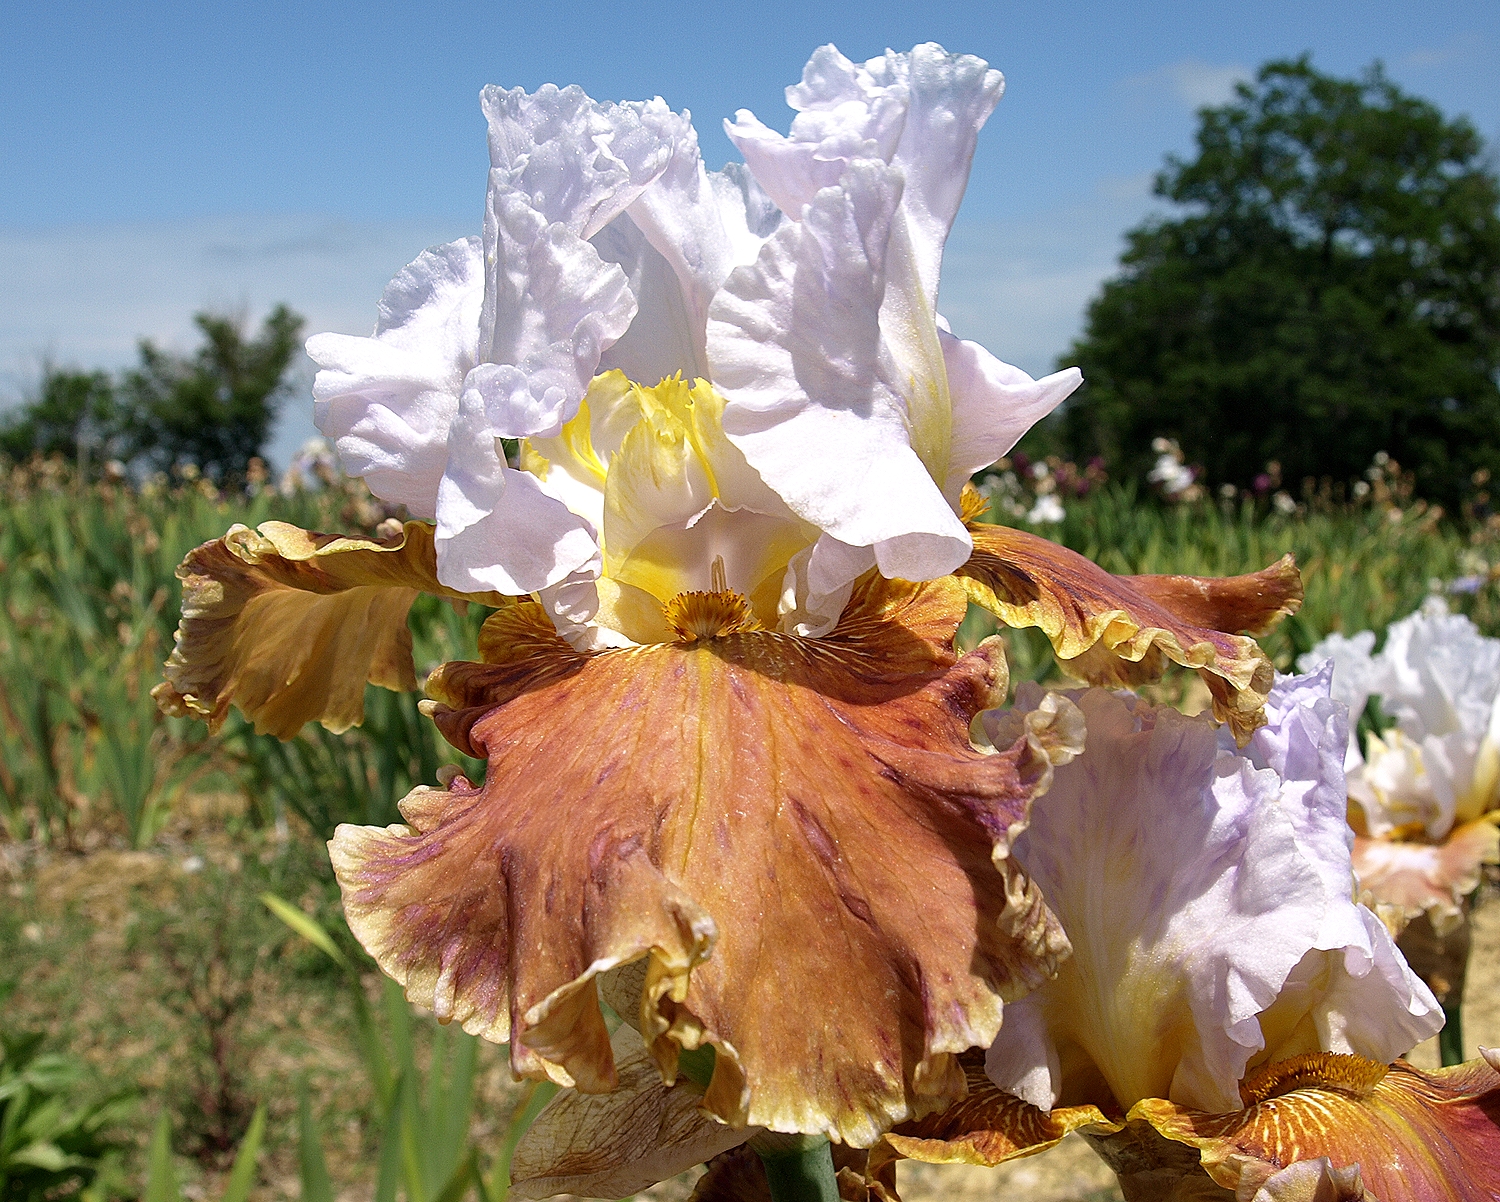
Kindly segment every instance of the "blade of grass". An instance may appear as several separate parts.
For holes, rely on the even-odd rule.
[[[353,966],[325,929],[312,917],[293,904],[269,892],[265,892],[259,895],[262,902],[273,914],[298,935],[327,955],[343,969],[352,971]]]
[[[415,1077],[415,1073],[403,1072],[400,1087],[401,1100],[400,1117],[396,1132],[400,1147],[402,1172],[406,1193],[406,1202],[428,1202],[429,1192],[424,1169],[424,1146],[418,1130],[420,1117]]]
[[[264,1134],[267,1112],[266,1104],[262,1101],[255,1109],[248,1129],[234,1160],[221,1202],[245,1202],[254,1183],[256,1168],[256,1161]]]
[[[557,1094],[559,1086],[552,1082],[531,1082],[529,1088],[524,1091],[513,1112],[492,1171],[490,1190],[493,1202],[503,1202],[508,1195],[510,1183],[510,1166],[516,1148],[524,1135],[544,1107]]]
[[[393,1086],[389,1100],[386,1104],[380,1145],[378,1174],[373,1202],[395,1202],[398,1187],[401,1179],[402,1163],[401,1130],[404,1092],[397,1081]]]
[[[160,1116],[155,1127],[148,1154],[147,1179],[142,1202],[182,1202],[172,1162],[171,1149],[171,1127],[168,1115],[164,1111]]]
[[[299,1163],[302,1202],[334,1202],[334,1196],[324,1157],[318,1132],[312,1116],[307,1080],[304,1075],[299,1084]]]

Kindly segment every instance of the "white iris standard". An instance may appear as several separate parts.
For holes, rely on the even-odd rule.
[[[435,522],[439,579],[458,590],[542,595],[561,631],[583,649],[658,638],[663,590],[724,587],[747,598],[760,623],[814,636],[833,627],[858,576],[877,566],[886,576],[930,580],[958,568],[972,547],[958,512],[961,487],[1078,385],[1076,369],[1037,380],[950,334],[935,308],[942,248],[965,188],[977,134],[999,97],[1003,79],[980,60],[926,45],[857,65],[825,46],[787,95],[798,114],[785,138],[742,111],[729,130],[748,162],[707,172],[690,121],[660,101],[599,104],[575,87],[483,91],[491,160],[483,235],[424,252],[385,291],[373,337],[315,336],[317,423],[377,495]],[[525,441],[517,463],[507,461],[503,440]]]

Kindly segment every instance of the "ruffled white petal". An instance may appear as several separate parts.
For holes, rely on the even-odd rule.
[[[1400,731],[1421,748],[1421,759],[1436,808],[1426,827],[1430,837],[1441,838],[1457,820],[1473,819],[1494,805],[1500,788],[1500,760],[1495,729],[1500,723],[1500,640],[1484,637],[1466,616],[1448,613],[1440,598],[1432,600],[1418,612],[1390,626],[1381,658],[1387,666],[1381,705],[1395,720]]]
[[[854,64],[828,45],[815,53],[787,100],[799,112],[785,138],[743,111],[727,129],[765,190],[790,217],[808,227],[802,237],[783,229],[753,267],[732,277],[710,314],[708,359],[731,404],[726,426],[751,463],[796,511],[843,545],[873,548],[882,572],[921,580],[951,570],[969,551],[956,523],[937,513],[918,464],[953,511],[966,478],[1007,451],[1023,431],[1077,386],[1076,371],[1035,381],[972,345],[942,336],[935,307],[943,246],[964,192],[978,132],[1000,96],[1003,78],[976,57],[950,55],[933,43]],[[859,214],[873,161],[887,163],[901,187],[889,216],[860,225]],[[743,343],[768,339],[790,344],[780,363]],[[829,268],[819,259],[857,267],[863,278]],[[792,471],[793,445],[802,449],[804,463]],[[834,211],[840,191],[852,220]],[[963,377],[956,392],[949,375],[954,370]],[[909,516],[904,531],[895,512]]]
[[[630,208],[629,217],[670,267],[678,286],[682,317],[691,346],[692,359],[681,368],[689,378],[708,376],[705,336],[709,305],[734,268],[754,261],[761,245],[780,220],[754,180],[743,169],[710,176],[702,163],[696,135],[686,114],[658,113],[664,137],[670,139],[675,149],[665,173]],[[643,306],[643,318],[656,320]],[[642,383],[653,384],[657,380],[642,377]]]
[[[1346,739],[1342,709],[1328,699],[1326,678],[1280,680],[1268,705],[1268,721],[1243,754],[1221,743],[1212,723],[1095,689],[1076,695],[1088,721],[1088,751],[1073,764],[1057,769],[1051,790],[1034,804],[1030,826],[1013,849],[1062,921],[1075,950],[1055,980],[1012,1006],[987,1064],[996,1083],[1040,1103],[1040,1080],[1047,1079],[1047,1106],[1066,1096],[1068,1072],[1099,1071],[1122,1106],[1153,1095],[1214,1112],[1239,1109],[1238,1083],[1251,1061],[1269,1051],[1341,1050],[1387,1060],[1438,1029],[1442,1017],[1433,998],[1406,969],[1383,927],[1353,903],[1348,839],[1343,818],[1342,754]],[[1041,695],[1033,686],[1021,691],[1016,711],[986,719],[997,741]]]
[[[1500,640],[1484,637],[1466,616],[1448,613],[1440,598],[1390,627],[1381,657],[1387,667],[1382,692],[1383,707],[1413,739],[1459,733],[1475,747],[1489,728],[1495,698],[1500,692]]]
[[[483,297],[483,262],[480,238],[472,237],[424,251],[392,280],[381,297],[374,334],[367,339],[325,332],[307,340],[307,353],[320,367],[314,382],[314,421],[333,442],[346,472],[364,478],[373,493],[389,503],[405,505],[415,518],[434,518],[438,485],[444,469],[449,432],[465,377],[476,360],[479,315]]]
[[[905,402],[889,380],[894,367],[883,347],[878,318],[884,291],[885,252],[900,191],[900,174],[876,161],[862,160],[848,168],[842,186],[819,192],[800,223],[782,228],[766,242],[755,264],[734,272],[710,309],[709,353],[715,385],[727,399],[723,428],[751,465],[798,515],[844,544],[872,549],[883,574],[926,580],[950,572],[967,558],[971,545],[967,533],[912,448]]]
[[[964,194],[978,133],[1001,96],[1004,77],[977,57],[951,55],[932,42],[905,53],[888,52],[863,64],[854,64],[829,44],[816,51],[805,68],[802,83],[787,89],[787,103],[798,112],[787,138],[773,132],[743,109],[725,129],[766,191],[795,220],[820,189],[837,183],[850,162],[875,156],[901,169],[907,187],[902,211],[912,224],[920,277],[930,309],[935,306],[942,247]]]
[[[576,649],[585,653],[633,645],[633,640],[596,620],[600,609],[599,580],[602,569],[601,559],[597,554],[584,565],[556,584],[537,591],[538,600],[547,611],[559,633]]]
[[[623,335],[600,356],[599,372],[620,371],[631,380],[649,386],[679,373],[688,378],[707,373],[701,361],[701,329],[697,331],[679,280],[668,260],[650,244],[629,215],[621,215],[591,240],[602,260],[619,265],[638,304],[637,314]]]
[[[1310,950],[1282,985],[1275,1003],[1258,1019],[1267,1045],[1257,1060],[1274,1061],[1311,1051],[1358,1054],[1381,1063],[1390,1063],[1442,1027],[1441,1009],[1428,988],[1408,966],[1381,920],[1368,907],[1353,908],[1358,925],[1343,948]],[[1390,1003],[1371,1012],[1368,1001],[1373,994],[1385,997]]]
[[[1312,946],[1282,986],[1277,1001],[1260,1019],[1268,1059],[1279,1059],[1305,1051],[1356,1052],[1379,1062],[1389,1062],[1429,1036],[1442,1021],[1433,997],[1398,953],[1385,926],[1367,907],[1344,904],[1357,890],[1351,861],[1353,834],[1344,818],[1347,802],[1340,761],[1348,710],[1330,695],[1330,677],[1336,673],[1335,664],[1326,662],[1314,674],[1281,678],[1268,699],[1266,723],[1241,753],[1259,768],[1271,768],[1282,780],[1280,799],[1305,858],[1322,876],[1326,909]],[[1234,751],[1232,736],[1220,730],[1220,749]],[[1369,1008],[1371,992],[1389,1004]]]
[[[1357,739],[1357,724],[1370,698],[1384,691],[1385,666],[1373,654],[1375,635],[1373,631],[1363,631],[1347,637],[1338,633],[1329,634],[1298,659],[1298,669],[1305,674],[1311,672],[1330,660],[1334,666],[1331,681],[1331,695],[1346,706],[1350,717],[1349,739],[1345,761],[1346,774],[1354,779],[1364,764]]]
[[[623,105],[599,105],[575,87],[560,90],[548,85],[531,97],[518,90],[486,89],[481,100],[490,124],[491,165],[484,231],[486,277],[476,367],[465,380],[465,406],[484,410],[473,428],[512,438],[553,435],[574,415],[598,367],[601,354],[627,330],[638,306],[619,265],[606,261],[588,241],[634,201],[664,170],[672,158],[672,129],[661,120],[671,116],[660,101]]]
[[[671,116],[662,100],[612,105],[593,101],[575,84],[562,89],[548,83],[529,96],[521,87],[508,90],[489,85],[481,91],[481,107],[487,120],[492,186],[521,193],[547,224],[561,223],[578,238],[589,239],[626,208],[665,170],[672,156],[671,130],[663,130],[662,116]]]
[[[1066,391],[1067,373],[1034,382],[966,343],[940,341],[935,306],[941,248],[965,188],[976,135],[999,96],[1002,78],[980,61],[927,45],[855,66],[830,46],[818,51],[788,99],[799,112],[787,139],[744,117],[736,128],[751,164],[706,172],[689,118],[660,101],[600,105],[577,88],[484,89],[491,165],[483,238],[430,252],[392,283],[374,340],[320,338],[320,420],[377,492],[437,521],[440,576],[453,587],[549,592],[561,629],[589,628],[592,613],[625,613],[648,626],[641,596],[701,576],[706,552],[774,614],[779,589],[784,623],[807,634],[832,628],[855,577],[875,565],[887,575],[925,580],[954,569],[971,547],[954,509],[963,478],[999,454]],[[558,443],[592,385],[615,368],[648,388],[669,377],[708,378],[730,401],[720,447],[694,446],[659,497],[624,466],[659,466],[657,454],[594,419],[587,464]],[[499,439],[527,439],[520,475],[505,463]],[[603,480],[617,458],[623,469],[611,509]],[[623,572],[607,598],[587,582]],[[948,358],[964,379],[950,397]],[[772,548],[763,556],[745,550],[759,539]]]
[[[1378,838],[1410,823],[1420,823],[1430,838],[1441,839],[1458,823],[1476,818],[1500,801],[1500,640],[1484,637],[1467,617],[1448,613],[1441,599],[1435,599],[1389,628],[1385,648],[1373,657],[1374,632],[1362,632],[1349,639],[1331,635],[1301,659],[1303,666],[1326,656],[1335,659],[1334,687],[1358,714],[1370,695],[1379,695],[1382,708],[1397,724],[1361,751],[1352,741],[1347,762],[1350,795],[1362,805],[1370,834]]]
[[[574,415],[599,364],[601,353],[626,331],[637,306],[620,266],[603,261],[594,247],[558,223],[549,224],[522,193],[494,183],[500,172],[493,172],[485,223],[485,252],[489,269],[480,324],[479,364],[466,380],[465,390],[477,393],[485,405],[490,425],[504,438],[554,434]]]
[[[944,491],[952,474],[953,416],[943,352],[938,342],[936,303],[943,246],[965,189],[978,132],[999,98],[1004,79],[976,57],[951,55],[930,42],[905,55],[891,52],[856,66],[828,45],[814,54],[799,85],[787,90],[788,103],[800,111],[786,140],[760,127],[742,146],[752,170],[776,178],[767,189],[788,199],[790,216],[799,217],[821,181],[833,182],[835,170],[863,157],[876,157],[899,170],[904,185],[885,255],[885,290],[878,317],[884,352],[892,361],[888,377],[905,403],[910,445]]]
[[[1280,677],[1266,700],[1266,723],[1255,731],[1247,747],[1238,750],[1232,733],[1226,726],[1219,729],[1219,750],[1248,760],[1255,769],[1269,769],[1279,779],[1278,807],[1288,820],[1304,860],[1321,876],[1326,907],[1313,945],[1320,948],[1341,947],[1358,938],[1363,926],[1358,907],[1339,904],[1352,898],[1355,885],[1351,863],[1353,835],[1345,820],[1346,800],[1342,758],[1349,711],[1329,694],[1333,666],[1327,664],[1312,674]]]
[[[975,342],[958,339],[944,330],[939,330],[952,406],[950,461],[943,490],[950,503],[957,505],[963,486],[975,472],[991,464],[1009,452],[1030,427],[1043,418],[1077,388],[1083,379],[1077,368],[1069,368],[1036,380],[1019,368],[1004,363]]]
[[[487,89],[483,101],[490,124],[491,169],[484,230],[485,294],[479,322],[478,363],[466,377],[436,506],[439,577],[454,587],[526,592],[557,584],[599,552],[593,529],[528,475],[506,467],[498,439],[555,435],[577,411],[606,349],[626,331],[637,309],[624,272],[586,241],[629,205],[671,161],[671,143],[646,117],[664,105],[597,105],[577,89],[544,88],[536,95]]]
[[[447,468],[438,487],[436,543],[438,578],[444,583],[461,591],[493,591],[519,596],[559,582],[599,554],[596,538],[585,521],[543,491],[535,475],[508,467],[481,397],[466,390],[452,428]]]
[[[491,168],[482,252],[472,239],[422,258],[393,282],[372,349],[330,339],[314,339],[310,350],[342,372],[323,381],[327,426],[381,494],[406,503],[418,515],[436,519],[440,578],[453,587],[525,592],[558,582],[598,552],[591,530],[558,501],[506,465],[498,439],[555,433],[579,405],[603,353],[628,328],[637,306],[621,267],[603,259],[586,240],[630,205],[671,162],[672,144],[654,121],[664,104],[598,105],[577,89],[546,88],[534,96],[487,88],[481,101],[490,125]],[[475,283],[482,283],[482,303],[474,309]]]

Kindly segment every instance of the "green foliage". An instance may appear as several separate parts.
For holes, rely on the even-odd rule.
[[[124,460],[147,472],[191,463],[213,481],[241,481],[252,458],[262,455],[282,400],[291,388],[287,373],[299,346],[302,318],[282,304],[265,319],[258,334],[250,338],[237,318],[199,312],[193,319],[204,337],[203,345],[190,356],[176,356],[144,339],[139,345],[139,365],[114,380],[107,373],[45,368],[36,397],[0,422],[0,458],[19,464],[34,456],[76,457],[82,470],[91,458]]]
[[[330,839],[339,824],[388,825],[402,820],[397,804],[417,785],[435,785],[441,767],[456,767],[472,780],[483,779],[484,763],[463,755],[440,738],[433,723],[418,711],[419,696],[365,686],[365,719],[360,727],[337,735],[312,722],[294,739],[286,742],[256,732],[236,711],[223,746],[239,760],[250,794],[277,811],[294,811],[322,840]],[[474,604],[462,615],[447,601],[420,596],[409,617],[419,667],[429,669],[448,659],[472,657],[477,647],[478,629],[489,610]]]
[[[365,1066],[382,1117],[375,1202],[394,1202],[399,1190],[407,1202],[459,1202],[473,1186],[483,1191],[478,1149],[469,1142],[480,1039],[448,1026],[435,1032],[425,1084],[415,1058],[414,1023],[402,988],[389,978],[383,980],[384,1031],[380,1030],[369,1007],[356,963],[314,918],[272,894],[262,894],[261,901],[292,930],[328,956],[344,974],[353,1004]],[[299,1147],[303,1202],[333,1202],[305,1080],[299,1092]]]
[[[131,452],[153,467],[164,468],[183,462],[194,463],[212,480],[241,478],[250,459],[261,454],[287,387],[286,372],[298,345],[303,319],[282,304],[266,318],[258,335],[247,339],[241,321],[200,312],[194,319],[205,338],[204,345],[190,358],[171,355],[145,340],[139,345],[141,364],[120,382],[125,411],[123,431]]]
[[[132,1091],[123,1091],[82,1106],[73,1100],[84,1075],[78,1061],[63,1055],[41,1051],[45,1036],[39,1032],[14,1033],[0,1030],[0,1202],[44,1202],[76,1196],[98,1178],[102,1169],[114,1159],[123,1145],[108,1134],[134,1100]]]
[[[418,697],[366,685],[364,723],[354,731],[336,735],[314,723],[307,726],[296,739],[286,742],[254,732],[252,725],[236,714],[227,743],[244,765],[251,794],[297,813],[321,839],[330,839],[340,822],[384,826],[402,820],[396,804],[418,785],[435,785],[440,766],[456,766],[471,779],[482,779],[484,764],[456,751],[439,737],[433,723],[418,711]],[[429,603],[414,608],[412,623],[427,645],[436,641],[453,650],[440,658],[467,656],[477,644],[478,625],[487,611],[473,605],[468,615],[458,615],[450,604],[424,597]]]
[[[201,478],[134,489],[108,481],[85,485],[65,462],[53,459],[0,474],[0,824],[11,837],[73,847],[77,812],[92,802],[115,811],[132,846],[148,844],[166,818],[168,801],[187,779],[215,767],[243,773],[221,745],[208,745],[203,723],[162,717],[150,698],[176,627],[181,595],[174,569],[189,550],[224,533],[236,520],[253,526],[275,518],[313,529],[370,530],[385,514],[359,485],[340,484],[313,492],[224,494]],[[410,784],[440,754],[431,738],[411,751],[417,767],[397,762],[396,750],[408,744],[376,747],[369,736],[355,732],[339,738],[374,768],[366,776],[388,796]],[[475,618],[461,619],[444,603],[417,609],[417,648],[429,668],[447,651],[474,646]],[[403,709],[379,735],[394,737],[398,717],[415,722],[414,702],[397,702]],[[384,716],[394,699],[388,693],[371,707]],[[352,791],[367,777],[349,778]]]
[[[285,887],[285,876],[300,869],[295,858],[251,859],[190,856],[174,882],[172,904],[146,910],[130,928],[126,945],[137,963],[151,963],[161,1003],[177,1018],[179,1064],[163,1094],[167,1113],[175,1113],[179,1148],[204,1165],[223,1165],[255,1120],[251,1074],[255,1048],[250,1035],[258,981],[267,969],[280,927],[258,902],[256,885]]]
[[[169,1115],[163,1111],[154,1130],[147,1160],[147,1173],[143,1202],[185,1202],[185,1195],[178,1184],[171,1154],[172,1131]],[[238,1149],[220,1202],[246,1202],[255,1180],[256,1160],[264,1137],[267,1107],[262,1103],[256,1109],[244,1138]],[[303,1202],[309,1202],[313,1197],[304,1186]]]
[[[1120,272],[1090,306],[1085,334],[1061,360],[1081,366],[1087,383],[1057,419],[1073,456],[1103,455],[1115,475],[1143,475],[1155,436],[1174,437],[1212,483],[1247,485],[1273,459],[1294,487],[1306,477],[1351,480],[1383,449],[1415,471],[1420,495],[1452,505],[1500,467],[1500,186],[1485,163],[1483,141],[1466,119],[1447,120],[1434,105],[1401,92],[1376,65],[1353,82],[1321,74],[1305,58],[1268,63],[1229,105],[1200,110],[1196,159],[1170,159],[1155,183],[1156,194],[1186,209],[1181,215],[1149,221],[1130,233]]]
[[[18,462],[35,455],[84,456],[89,448],[103,449],[120,424],[113,383],[106,373],[62,370],[49,366],[45,368],[37,397],[0,424],[0,455]]]

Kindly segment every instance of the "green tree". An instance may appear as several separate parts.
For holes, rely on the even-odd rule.
[[[106,452],[119,422],[113,385],[107,373],[59,369],[47,364],[34,399],[20,407],[0,425],[0,455],[17,462],[34,454],[80,456]]]
[[[289,389],[288,369],[299,343],[303,319],[283,304],[266,318],[257,336],[247,339],[242,321],[201,312],[195,318],[205,342],[191,357],[174,356],[145,339],[139,344],[140,367],[126,374],[121,383],[123,417],[121,428],[132,456],[150,466],[164,468],[180,462],[193,462],[208,476],[221,480],[239,477],[251,458],[262,453],[281,403]]]
[[[1073,455],[1103,454],[1114,471],[1138,475],[1150,461],[1153,436],[1174,437],[1213,482],[1249,483],[1267,461],[1278,460],[1289,484],[1311,475],[1351,479],[1382,449],[1416,472],[1422,494],[1451,502],[1468,490],[1476,470],[1500,471],[1500,183],[1483,162],[1484,143],[1466,119],[1449,120],[1426,100],[1404,94],[1375,64],[1357,81],[1324,76],[1306,58],[1269,63],[1224,106],[1200,109],[1195,159],[1168,158],[1154,191],[1182,209],[1130,231],[1120,270],[1089,308],[1085,333],[1062,361],[1081,365],[1087,385],[1057,420]]]

